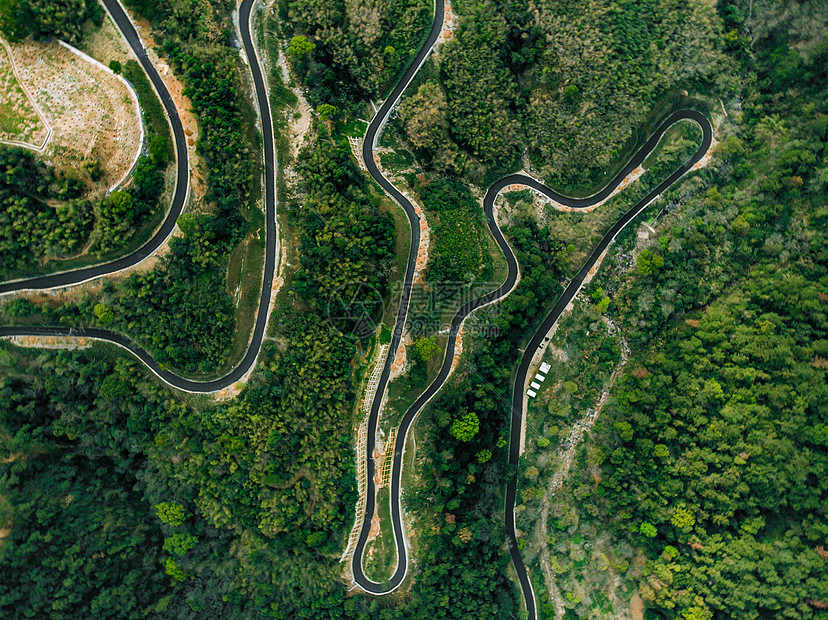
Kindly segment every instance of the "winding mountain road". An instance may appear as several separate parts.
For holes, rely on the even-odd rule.
[[[130,338],[106,329],[85,327],[19,326],[0,326],[0,337],[23,336],[60,336],[93,338],[121,346],[140,360],[155,374],[169,385],[184,391],[196,393],[209,393],[228,387],[243,377],[254,365],[262,345],[269,309],[276,262],[276,251],[278,243],[275,209],[275,159],[272,123],[266,85],[251,34],[250,21],[255,0],[242,0],[239,10],[239,24],[242,41],[253,80],[263,136],[265,183],[265,214],[266,230],[264,276],[256,320],[246,355],[226,376],[208,381],[196,381],[182,377],[160,367],[148,352]],[[106,9],[134,52],[158,94],[163,105],[172,129],[176,155],[176,182],[170,209],[160,228],[146,244],[131,254],[107,263],[70,271],[8,282],[0,284],[0,294],[14,292],[51,289],[73,285],[122,271],[138,264],[158,249],[171,235],[186,203],[189,185],[189,161],[184,130],[171,96],[163,81],[150,60],[135,27],[118,0],[103,0]]]
[[[363,573],[362,561],[375,508],[374,453],[378,420],[391,369],[406,322],[420,237],[419,219],[412,203],[381,174],[373,158],[378,138],[392,110],[425,61],[441,33],[444,17],[444,0],[436,0],[432,29],[416,58],[369,125],[362,148],[363,161],[373,179],[403,207],[410,224],[411,242],[400,302],[389,351],[370,410],[366,450],[367,478],[365,510],[352,561],[354,580],[365,591],[375,594],[388,594],[401,585],[408,571],[408,547],[403,525],[400,493],[403,449],[414,418],[443,386],[451,371],[453,352],[464,321],[474,310],[507,297],[519,280],[519,265],[496,220],[494,209],[495,198],[506,186],[523,184],[568,207],[581,208],[591,207],[608,197],[628,174],[645,160],[669,127],[685,119],[700,125],[704,139],[694,155],[621,217],[598,244],[528,343],[516,372],[512,401],[509,464],[518,465],[525,387],[532,359],[548,332],[581,287],[587,275],[616,236],[658,196],[692,168],[704,155],[712,143],[712,128],[704,114],[686,109],[669,116],[614,179],[603,189],[589,198],[568,198],[527,176],[518,173],[500,179],[486,191],[483,206],[490,232],[505,256],[508,272],[504,283],[493,291],[464,305],[452,318],[446,352],[438,376],[408,410],[399,426],[393,456],[391,483],[391,514],[398,561],[393,576],[385,583],[374,582]],[[0,336],[53,336],[86,337],[114,343],[129,351],[169,385],[188,392],[207,393],[227,387],[245,375],[254,365],[263,341],[274,276],[278,241],[275,212],[275,158],[270,110],[266,85],[251,34],[250,21],[255,0],[242,0],[238,22],[253,81],[263,134],[265,182],[266,244],[263,285],[255,324],[247,352],[239,364],[224,377],[203,382],[186,379],[161,368],[146,350],[126,336],[105,329],[40,326],[0,326]],[[143,247],[122,258],[96,266],[0,284],[0,293],[49,289],[73,285],[133,267],[157,250],[170,236],[187,200],[189,181],[189,162],[183,128],[172,98],[150,60],[132,23],[118,0],[103,0],[105,7],[135,53],[161,99],[171,125],[176,153],[176,182],[170,211],[159,229]],[[517,546],[514,512],[517,482],[507,484],[505,507],[506,533],[512,560],[518,576],[530,620],[537,618],[533,589]]]
[[[411,66],[370,124],[363,145],[363,159],[373,179],[401,205],[409,219],[412,240],[397,318],[384,368],[369,413],[366,448],[366,497],[361,529],[350,563],[355,582],[366,592],[379,595],[393,592],[404,581],[408,568],[408,546],[402,519],[401,496],[401,476],[403,452],[408,433],[417,415],[442,387],[450,374],[457,337],[466,318],[477,309],[505,298],[518,283],[519,265],[496,220],[493,206],[497,195],[507,186],[519,184],[532,188],[560,204],[574,208],[591,207],[608,198],[628,174],[638,167],[655,148],[667,129],[679,121],[688,120],[700,125],[703,135],[701,145],[692,157],[625,213],[601,240],[545,319],[525,349],[515,379],[512,404],[509,452],[509,465],[518,465],[525,387],[532,358],[543,342],[545,336],[581,287],[587,275],[616,236],[659,195],[690,170],[707,152],[712,142],[712,128],[705,115],[693,110],[682,110],[668,116],[619,173],[601,190],[588,198],[571,198],[558,193],[532,178],[521,174],[508,175],[491,186],[485,194],[483,206],[490,232],[506,258],[508,272],[504,283],[495,290],[464,305],[452,318],[445,355],[438,375],[407,411],[398,428],[394,448],[390,486],[391,517],[397,555],[396,569],[390,579],[382,583],[373,581],[365,575],[362,564],[376,502],[374,449],[379,416],[392,365],[406,321],[419,239],[419,219],[411,202],[383,176],[374,162],[373,153],[381,130],[391,111],[431,51],[441,31],[444,14],[444,0],[435,0],[435,16],[431,32]],[[507,485],[505,504],[506,534],[512,561],[519,579],[529,620],[537,618],[534,592],[517,545],[514,512],[517,483],[513,481]]]
[[[391,592],[401,583],[407,568],[407,543],[401,527],[399,499],[399,468],[397,452],[401,453],[411,420],[401,426],[398,431],[404,440],[395,449],[394,469],[398,474],[392,478],[392,498],[396,497],[398,501],[392,501],[392,507],[396,509],[394,520],[394,529],[398,553],[398,566],[389,588],[368,579],[363,572],[362,557],[367,540],[375,504],[374,474],[376,465],[373,458],[376,441],[376,433],[383,396],[388,384],[392,365],[404,331],[409,305],[417,256],[420,243],[420,220],[411,202],[381,174],[374,159],[374,152],[381,130],[394,107],[432,50],[440,34],[445,14],[444,0],[435,0],[435,14],[433,24],[425,43],[404,75],[370,123],[363,141],[362,154],[365,166],[372,177],[403,209],[409,221],[411,240],[399,307],[388,354],[377,387],[369,415],[366,448],[367,467],[366,472],[368,483],[366,491],[365,511],[362,526],[352,559],[352,569],[356,583],[365,590],[374,594],[383,594]]]

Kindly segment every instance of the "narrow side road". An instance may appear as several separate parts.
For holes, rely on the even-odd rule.
[[[267,89],[251,34],[250,21],[255,0],[242,0],[239,10],[239,24],[244,48],[253,80],[262,128],[264,152],[266,244],[263,285],[253,334],[245,356],[233,370],[223,377],[209,381],[195,381],[181,377],[167,370],[162,369],[149,353],[128,337],[106,329],[39,326],[0,326],[0,337],[19,336],[63,336],[88,337],[116,344],[126,349],[141,361],[156,375],[171,386],[187,392],[208,393],[228,387],[243,377],[255,363],[262,345],[268,314],[276,261],[277,237],[275,207],[275,159],[272,124]],[[180,118],[169,92],[148,57],[142,42],[119,0],[101,0],[136,55],[156,90],[166,111],[172,129],[176,153],[176,184],[170,210],[161,226],[149,242],[131,254],[111,262],[66,272],[0,284],[0,293],[47,289],[72,285],[117,272],[137,264],[154,252],[171,234],[186,202],[189,184],[189,164],[185,136]]]

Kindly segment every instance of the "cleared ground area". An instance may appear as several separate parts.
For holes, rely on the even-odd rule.
[[[15,75],[8,47],[4,41],[0,40],[0,85],[0,140],[7,142],[30,146],[37,149],[41,148],[45,145],[48,135],[48,131],[45,123],[39,116],[31,99],[21,86]]]
[[[103,173],[97,184],[97,189],[106,189],[122,181],[131,169],[141,148],[143,135],[137,102],[129,86],[105,67],[56,42],[44,43],[27,40],[8,45],[16,82],[42,113],[46,122],[53,130],[43,153],[43,159],[60,168],[78,171],[84,161],[99,160]],[[36,140],[38,134],[34,125],[27,140]],[[17,106],[23,113],[27,108],[22,104]]]

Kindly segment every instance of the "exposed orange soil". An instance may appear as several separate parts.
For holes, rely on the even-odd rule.
[[[712,160],[713,154],[716,147],[719,143],[714,139],[713,139],[709,148],[700,161],[693,165],[691,169],[693,170],[697,170],[707,166]]]
[[[371,520],[371,525],[369,531],[367,542],[374,540],[379,534],[381,529],[379,516],[377,511],[375,510]]]
[[[139,28],[139,33],[146,48],[150,59],[170,93],[179,115],[187,138],[188,155],[190,162],[190,196],[191,208],[201,206],[206,190],[206,184],[205,177],[207,168],[202,159],[196,152],[195,145],[199,135],[199,128],[192,110],[192,104],[189,98],[183,95],[184,84],[173,72],[166,60],[158,57],[155,51],[156,43],[149,22],[131,13],[132,19]]]
[[[374,480],[375,487],[378,488],[381,483],[381,464],[382,456],[377,447],[375,447],[373,455],[374,461],[376,465],[375,467]]]
[[[405,342],[401,341],[398,346],[394,360],[392,363],[390,373],[390,379],[393,379],[399,376],[404,372],[407,365],[406,344]]]
[[[598,258],[595,263],[590,269],[587,274],[583,282],[583,286],[586,286],[593,278],[599,270],[601,265],[609,250],[608,247]]]
[[[422,282],[424,278],[424,271],[428,262],[430,241],[430,229],[424,212],[418,203],[412,200],[412,203],[419,218],[420,240],[415,266],[414,278],[414,282]]]
[[[461,329],[456,340],[456,341],[450,373],[454,371],[458,365],[462,355],[463,347],[463,343],[462,338],[463,334]]]
[[[644,616],[644,604],[640,595],[637,591],[633,596],[630,601],[630,611],[632,620],[643,620]]]
[[[434,46],[437,47],[449,40],[453,38],[456,25],[455,18],[452,8],[448,0],[445,4],[445,13],[443,25],[443,29]]]
[[[24,347],[52,349],[85,348],[91,346],[92,342],[89,338],[66,337],[38,336],[16,336],[9,339],[12,343],[18,346]]]

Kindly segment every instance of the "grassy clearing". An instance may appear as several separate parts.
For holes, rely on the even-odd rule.
[[[335,122],[332,133],[334,140],[338,140],[344,137],[362,138],[367,130],[368,124],[365,122],[354,118],[350,118],[343,121]]]
[[[1,76],[0,81],[1,86],[0,93],[0,133],[5,134],[11,139],[26,141],[26,134],[25,130],[28,123],[39,123],[39,119],[31,108],[27,109],[21,102],[26,96],[12,75],[10,84],[6,83],[6,76]]]
[[[278,22],[269,18],[265,21],[256,24],[261,49],[264,49],[267,62],[271,112],[277,161],[275,182],[281,259],[287,268],[282,270],[284,281],[274,300],[272,315],[273,319],[290,310],[289,292],[292,286],[295,268],[300,263],[298,250],[300,242],[296,229],[290,226],[290,215],[278,207],[287,199],[288,189],[284,171],[292,162],[290,145],[288,136],[290,119],[298,103],[297,95],[284,83],[277,62],[279,54]],[[271,337],[276,336],[278,320],[270,320],[267,335]]]
[[[393,173],[400,173],[409,169],[416,164],[414,156],[408,151],[404,149],[399,149],[392,152],[379,153],[380,160],[383,166]]]
[[[383,314],[380,318],[382,323],[390,332],[396,322],[397,311],[401,292],[399,285],[405,274],[411,242],[411,231],[408,219],[401,207],[383,193],[379,209],[381,213],[390,213],[394,219],[395,231],[395,251],[396,259],[392,270],[388,277],[390,291],[385,302]],[[372,183],[371,186],[378,192],[378,187]],[[390,333],[388,340],[390,343]]]
[[[237,360],[242,356],[247,347],[246,335],[249,337],[255,323],[261,290],[264,258],[264,247],[257,234],[250,234],[233,251],[228,262],[227,279],[227,288],[236,306],[236,333],[238,337],[234,339],[234,348],[230,356],[230,360]]]
[[[411,228],[408,218],[399,205],[389,198],[384,197],[380,206],[380,213],[390,213],[394,219],[396,235],[396,261],[394,266],[394,270],[389,279],[401,279],[406,270],[411,243]]]
[[[686,142],[688,142],[697,148],[701,144],[702,136],[701,128],[696,123],[686,120],[678,122],[666,131],[661,140],[653,151],[643,162],[643,167],[648,170],[652,170],[665,163],[669,162],[672,152],[679,148]]]

